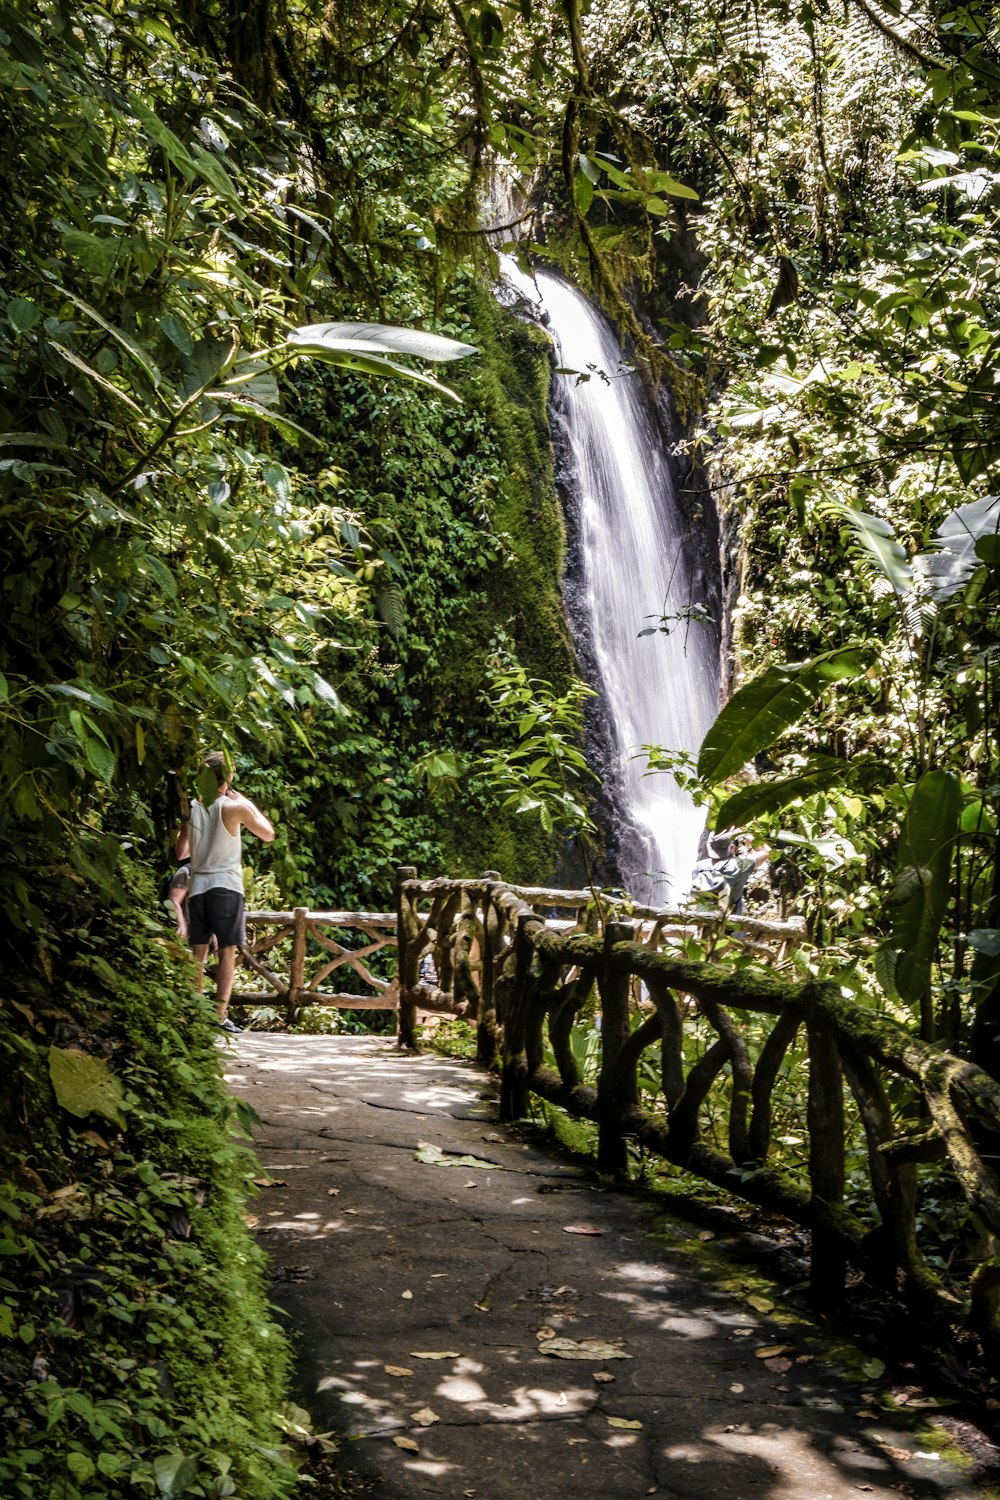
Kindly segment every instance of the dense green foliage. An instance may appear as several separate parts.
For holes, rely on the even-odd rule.
[[[295,1472],[279,1426],[287,1355],[283,1336],[271,1321],[262,1283],[262,1256],[248,1238],[243,1219],[252,1163],[233,1136],[244,1134],[223,1089],[212,1037],[212,1008],[195,997],[175,943],[164,941],[156,918],[141,916],[129,932],[82,894],[64,913],[75,954],[18,989],[17,1030],[7,1025],[0,1039],[5,1076],[15,1081],[4,1097],[0,1137],[12,1177],[1,1191],[3,1274],[0,1284],[0,1335],[4,1342],[2,1410],[6,1438],[0,1481],[5,1497],[67,1496],[283,1494],[294,1488]],[[130,864],[126,876],[134,902],[152,905],[151,881]]]

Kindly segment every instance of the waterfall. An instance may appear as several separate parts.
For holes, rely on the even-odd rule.
[[[627,889],[639,900],[659,903],[680,897],[687,889],[705,816],[667,772],[649,775],[639,747],[649,744],[696,754],[719,705],[718,628],[684,617],[691,604],[708,604],[698,564],[700,553],[675,496],[656,400],[640,373],[623,365],[618,339],[607,320],[573,287],[543,270],[530,279],[506,256],[502,264],[506,279],[533,304],[555,339],[559,366],[578,373],[556,375],[552,414],[565,442],[575,515],[578,586],[566,601],[570,618],[604,707],[608,732],[614,743],[611,797],[624,824],[618,844],[618,865]],[[662,616],[672,617],[669,632],[640,637],[640,630],[658,625]]]

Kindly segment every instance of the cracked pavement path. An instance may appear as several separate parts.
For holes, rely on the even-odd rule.
[[[495,1080],[462,1060],[400,1054],[391,1038],[243,1033],[224,1050],[223,1066],[230,1089],[250,1103],[264,1122],[254,1130],[258,1159],[273,1181],[253,1204],[258,1236],[271,1260],[274,1301],[286,1311],[297,1349],[300,1396],[319,1430],[333,1430],[359,1487],[383,1500],[522,1500],[540,1492],[551,1500],[657,1495],[663,1500],[833,1500],[909,1496],[973,1500],[981,1494],[951,1465],[880,1415],[858,1414],[858,1392],[819,1359],[802,1359],[802,1334],[753,1311],[743,1299],[697,1278],[688,1225],[650,1214],[634,1196],[605,1190],[582,1171],[496,1125]],[[599,1340],[629,1357],[556,1358],[539,1347],[552,1339]],[[789,1371],[769,1369],[756,1350],[788,1344]]]

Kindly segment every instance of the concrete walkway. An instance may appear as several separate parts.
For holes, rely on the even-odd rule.
[[[496,1124],[494,1081],[470,1065],[427,1054],[410,1058],[382,1038],[244,1034],[226,1048],[223,1061],[229,1083],[263,1118],[255,1133],[260,1162],[272,1179],[253,1205],[261,1243],[271,1258],[274,1300],[286,1311],[298,1347],[301,1399],[319,1428],[341,1435],[343,1464],[363,1492],[387,1500],[446,1497],[450,1500],[578,1500],[655,1495],[664,1500],[859,1500],[859,1496],[980,1496],[924,1434],[908,1433],[863,1410],[862,1394],[875,1386],[846,1384],[815,1349],[809,1325],[779,1323],[697,1275],[694,1229],[654,1213],[637,1196],[607,1191],[573,1165],[530,1146]]]

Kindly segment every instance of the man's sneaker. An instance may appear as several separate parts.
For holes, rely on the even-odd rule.
[[[217,1023],[219,1028],[234,1034],[240,1034],[243,1028],[239,1027],[230,1019],[227,1017]]]

